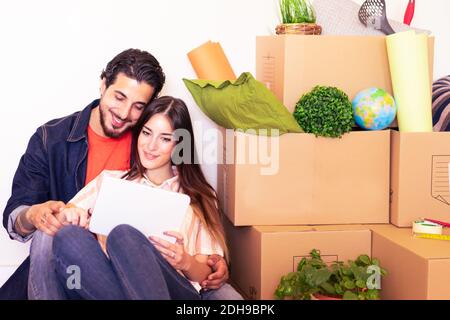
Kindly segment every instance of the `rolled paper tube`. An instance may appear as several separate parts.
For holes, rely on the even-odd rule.
[[[398,109],[397,114],[399,129],[402,132],[432,132],[432,110],[431,83],[429,71],[428,48],[428,37],[424,34],[416,35],[413,30],[394,34],[386,37],[387,49],[392,81],[393,90]]]
[[[198,79],[209,80],[235,80],[236,78],[235,74],[220,44],[209,41],[188,53],[188,57],[198,78]]]

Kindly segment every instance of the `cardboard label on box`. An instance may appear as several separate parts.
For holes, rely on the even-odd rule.
[[[433,155],[432,158],[432,197],[450,206],[449,178],[449,174],[448,169],[450,161],[450,155],[444,156]],[[450,211],[449,216],[450,218]]]

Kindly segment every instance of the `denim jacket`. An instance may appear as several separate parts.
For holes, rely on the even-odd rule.
[[[82,110],[66,117],[50,121],[38,128],[30,140],[26,152],[21,158],[13,180],[12,194],[8,201],[3,214],[3,223],[11,238],[23,242],[28,241],[32,236],[23,237],[14,231],[15,220],[20,213],[32,205],[52,200],[68,201],[84,186],[86,173],[88,145],[87,136],[87,130],[92,109],[98,106],[99,100],[95,100]],[[27,276],[28,270],[21,268],[23,276]]]

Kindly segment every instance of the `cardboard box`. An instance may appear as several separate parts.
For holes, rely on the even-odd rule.
[[[382,290],[381,295],[382,299],[396,300],[427,299],[450,299],[450,246],[448,241],[413,238],[411,228],[400,228],[390,225],[383,226],[371,226],[372,232],[372,256],[379,258],[381,266],[388,270],[388,275],[381,280]]]
[[[295,271],[302,257],[309,256],[311,250],[316,249],[320,250],[323,260],[329,264],[337,260],[344,261],[351,259],[355,259],[361,254],[371,255],[371,232],[367,227],[358,225],[338,226],[317,226],[313,227],[303,226],[277,226],[235,227],[228,221],[225,225],[231,258],[231,278],[234,284],[238,286],[246,299],[275,299],[274,294],[282,275]]]
[[[390,131],[360,131],[346,134],[340,139],[316,137],[311,134],[285,134],[278,138],[246,134],[236,131],[227,137],[222,164],[218,164],[218,193],[221,207],[230,220],[237,226],[267,225],[338,224],[389,223],[389,193]],[[266,156],[260,155],[267,152]]]
[[[392,89],[389,65],[386,46],[385,36],[343,36],[323,35],[319,36],[285,35],[277,35],[275,36],[258,36],[256,40],[256,79],[266,84],[285,105],[290,111],[294,111],[295,105],[303,94],[311,91],[314,86],[319,85],[334,86],[344,91],[352,100],[359,91],[372,87],[378,87],[384,89],[392,94]],[[434,37],[429,37],[429,45],[430,82],[433,77]]]
[[[391,223],[399,227],[412,227],[412,222],[421,218],[427,218],[450,222],[450,189],[449,184],[450,146],[450,132],[416,133],[401,133],[397,131],[391,131],[391,210]]]

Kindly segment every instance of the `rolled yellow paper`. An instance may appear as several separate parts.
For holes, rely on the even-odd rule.
[[[198,78],[198,79],[209,80],[235,80],[236,78],[235,74],[220,44],[209,41],[188,53],[188,57]]]
[[[432,109],[431,82],[429,74],[428,51],[428,36],[424,34],[417,34],[413,30],[394,34],[386,37],[387,49],[391,75],[393,91],[398,108],[397,117],[400,132],[432,132]]]

